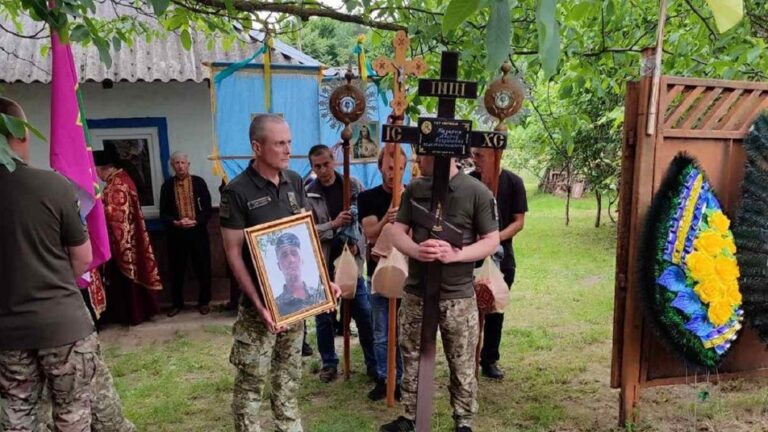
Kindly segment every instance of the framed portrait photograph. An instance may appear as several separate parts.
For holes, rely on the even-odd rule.
[[[245,229],[246,239],[268,309],[274,322],[278,326],[288,325],[304,319],[336,308],[336,302],[331,292],[329,276],[324,262],[319,240],[311,213],[306,212]]]

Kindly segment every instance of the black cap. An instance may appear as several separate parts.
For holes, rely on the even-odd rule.
[[[103,150],[93,151],[94,162],[95,166],[116,165],[119,159],[116,149],[113,145],[109,145],[105,144]]]
[[[279,250],[282,246],[292,246],[300,249],[300,242],[298,238],[294,233],[287,232],[280,235],[277,240],[275,246],[275,251]]]

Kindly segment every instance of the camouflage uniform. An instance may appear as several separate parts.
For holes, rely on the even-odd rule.
[[[476,397],[477,391],[477,382],[475,374],[475,350],[478,340],[478,313],[473,284],[474,262],[456,262],[441,265],[441,280],[438,324],[450,372],[450,393],[454,420],[457,427],[470,426],[478,408]],[[415,421],[423,305],[422,299],[428,266],[412,257],[409,261],[409,272],[405,287],[405,295],[399,312],[401,341],[400,346],[403,359],[402,399],[406,418]],[[494,199],[490,192],[480,181],[460,173],[450,178],[445,220],[464,233],[463,245],[471,245],[479,237],[498,230]],[[413,219],[413,203],[429,209],[432,195],[432,178],[422,177],[413,181],[404,192],[396,221],[412,227],[412,239],[418,244],[431,236],[428,229],[415,223]]]
[[[89,432],[91,427],[91,391],[90,386],[95,374],[99,346],[97,337],[95,333],[71,344],[58,347],[35,350],[0,350],[0,394],[5,400],[0,428],[7,432],[34,432],[38,425],[39,398],[46,378],[53,402],[53,416],[56,429],[63,432]]]
[[[112,377],[107,366],[100,353],[95,359],[95,374],[91,384],[91,432],[136,432],[135,426],[123,416],[120,398],[115,389]],[[50,393],[47,385],[42,388],[38,413],[40,421],[36,432],[50,432],[54,430],[51,414],[52,410]]]
[[[456,426],[470,426],[478,408],[476,400],[477,382],[475,375],[475,350],[478,340],[478,316],[475,298],[466,298],[440,301],[439,329],[450,372],[450,381],[449,390],[454,411],[453,416]],[[404,369],[402,384],[402,403],[405,409],[405,417],[414,421],[416,410],[423,299],[410,294],[406,294],[399,312],[401,339],[400,345],[402,350]]]
[[[254,306],[248,298],[242,296],[237,319],[233,328],[234,341],[229,361],[238,369],[234,384],[232,407],[236,432],[259,432],[259,410],[262,402],[264,385],[269,373],[272,390],[271,403],[275,419],[274,428],[280,432],[302,432],[297,396],[301,375],[301,350],[303,339],[303,323],[299,323],[278,334],[271,333],[265,325]],[[278,185],[268,181],[255,170],[252,160],[248,167],[222,190],[220,209],[220,220],[222,229],[240,230],[302,212],[306,205],[306,197],[301,176],[290,170],[280,172]],[[257,287],[258,283],[247,246],[244,246],[243,258]]]
[[[120,397],[115,389],[112,377],[107,366],[100,353],[95,359],[96,363],[95,375],[91,383],[91,432],[136,432],[136,427],[123,416]],[[54,430],[52,418],[52,407],[50,393],[46,384],[42,389],[38,412],[39,424],[36,432],[50,432]]]
[[[91,424],[91,432],[135,432],[136,428],[130,421],[125,418],[122,411],[121,400],[115,388],[112,376],[102,356],[100,351],[96,358],[96,372],[91,387],[92,391]]]
[[[308,287],[305,283],[304,290],[306,294],[304,298],[298,298],[291,295],[288,291],[286,285],[283,285],[283,290],[279,296],[275,300],[280,315],[285,316],[298,312],[304,309],[326,301],[325,291],[317,287]]]
[[[272,389],[271,404],[275,419],[275,430],[281,432],[302,432],[297,396],[301,375],[301,352],[304,326],[303,321],[278,334],[274,334],[269,331],[254,308],[241,304],[238,318],[233,330],[235,339],[230,356],[230,363],[237,368],[232,405],[236,432],[260,432],[260,419],[259,410],[262,402],[264,385],[271,370],[270,380]]]

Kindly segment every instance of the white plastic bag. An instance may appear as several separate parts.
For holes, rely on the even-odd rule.
[[[475,269],[474,274],[475,278],[474,283],[476,292],[478,307],[482,312],[487,313],[503,312],[509,302],[510,296],[510,292],[503,275],[491,257],[487,257],[483,262],[482,266]]]

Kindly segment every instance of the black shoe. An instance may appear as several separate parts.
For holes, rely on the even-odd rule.
[[[415,425],[413,421],[406,418],[400,415],[395,421],[382,425],[379,430],[381,432],[410,432],[415,431]]]
[[[338,372],[336,367],[323,367],[319,374],[320,381],[324,383],[328,383],[335,380],[337,378]]]
[[[182,309],[177,307],[173,307],[167,314],[167,317],[173,317],[177,315],[181,312]]]
[[[472,428],[468,426],[457,426],[455,430],[457,432],[472,432]]]
[[[496,380],[501,380],[504,378],[504,374],[498,366],[495,362],[491,364],[481,364],[482,375],[488,378]]]
[[[372,401],[378,401],[384,399],[386,396],[386,384],[385,380],[381,379],[377,381],[375,387],[367,394],[368,398]]]
[[[378,373],[377,373],[375,368],[367,368],[366,376],[373,382],[377,382],[378,380]]]
[[[302,348],[302,356],[304,357],[308,357],[313,355],[313,350],[309,344],[305,342],[304,341]]]

